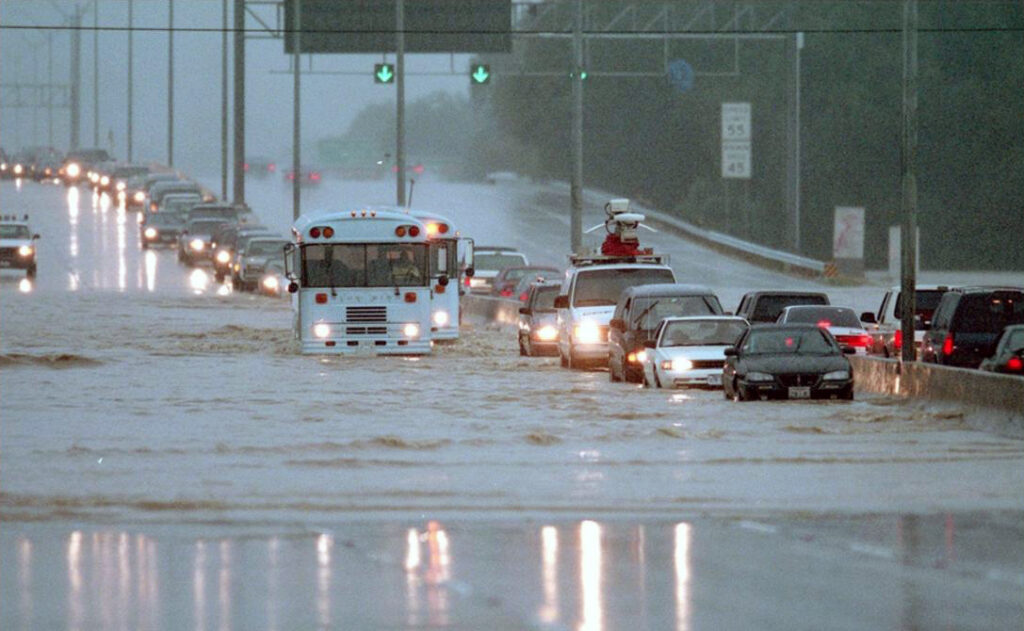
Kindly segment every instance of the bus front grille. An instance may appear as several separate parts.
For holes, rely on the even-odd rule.
[[[387,323],[387,306],[348,306],[346,309],[346,321],[352,323]]]
[[[368,327],[356,326],[348,326],[346,329],[346,335],[387,335],[387,327],[378,327],[372,326]]]

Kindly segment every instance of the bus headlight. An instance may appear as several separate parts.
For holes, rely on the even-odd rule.
[[[415,338],[419,336],[420,332],[420,328],[418,324],[414,323],[408,323],[403,326],[403,333],[406,337],[411,338]]]
[[[442,310],[434,312],[432,317],[433,323],[437,326],[442,327],[447,325],[449,321],[449,316],[447,312]]]
[[[548,342],[556,340],[558,336],[557,328],[552,325],[548,324],[541,327],[537,330],[536,336],[538,340]]]
[[[331,329],[329,325],[325,323],[318,323],[313,326],[313,334],[317,337],[322,339],[327,337],[331,334]]]
[[[151,240],[156,238],[157,234],[157,229],[150,227],[145,229],[144,234],[146,238]]]
[[[18,248],[18,254],[22,257],[28,257],[32,255],[34,250],[32,246],[23,245]]]
[[[583,344],[591,344],[600,342],[600,329],[597,323],[591,320],[586,320],[577,325],[574,330],[574,336],[577,342]]]
[[[197,251],[201,251],[205,248],[205,243],[200,239],[193,239],[189,244],[191,249]]]

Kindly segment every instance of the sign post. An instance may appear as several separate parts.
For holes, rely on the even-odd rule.
[[[865,209],[861,207],[836,207],[834,212],[833,257],[837,270],[845,275],[861,277],[864,272],[864,227]]]
[[[721,119],[722,159],[722,177],[728,179],[751,179],[751,103],[722,103]]]

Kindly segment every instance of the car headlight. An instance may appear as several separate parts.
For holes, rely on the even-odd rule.
[[[135,202],[140,203],[144,202],[145,198],[145,193],[142,191],[138,191],[134,194],[133,198]]]
[[[205,243],[200,239],[193,239],[189,244],[191,248],[196,251],[201,251],[205,248]]]
[[[148,239],[155,239],[158,233],[155,228],[150,227],[145,229],[144,236]]]
[[[331,332],[331,328],[328,324],[324,323],[318,323],[313,326],[312,330],[315,336],[322,339],[328,337]]]
[[[222,264],[225,264],[229,262],[231,258],[231,256],[229,252],[225,250],[222,250],[217,253],[216,258],[217,261]]]
[[[677,358],[669,362],[665,362],[670,364],[670,370],[677,372],[683,372],[691,370],[693,367],[693,363],[690,359],[684,358]]]
[[[433,323],[437,326],[441,327],[446,326],[449,322],[449,316],[448,312],[443,310],[439,310],[434,312],[432,318]]]
[[[66,173],[69,177],[76,178],[81,174],[81,167],[76,163],[70,163],[66,169]]]
[[[262,279],[262,284],[265,289],[269,291],[277,291],[279,287],[279,282],[276,276],[270,275],[272,276],[267,276]]]
[[[547,342],[553,341],[558,338],[558,331],[555,326],[548,324],[542,326],[537,330],[536,335],[537,339]]]
[[[34,247],[27,245],[23,245],[18,248],[18,254],[23,257],[28,257],[32,255],[34,251]]]
[[[109,176],[104,175],[99,177],[99,182],[101,186],[107,186],[110,184],[110,180]]]
[[[418,324],[414,323],[408,323],[403,326],[403,334],[407,337],[411,338],[415,338],[419,336],[420,332],[420,328]]]
[[[823,379],[826,380],[848,380],[850,377],[850,372],[847,370],[836,370],[824,374]]]
[[[597,323],[590,320],[579,323],[574,329],[574,336],[577,342],[583,344],[590,344],[600,342],[600,329]]]
[[[23,166],[20,164],[16,164],[14,167],[13,172],[17,175],[21,175],[23,172]]]
[[[115,186],[116,190],[120,192],[125,190],[127,184],[123,181],[118,181]]]
[[[769,382],[774,381],[774,376],[770,374],[762,372],[756,372],[748,372],[745,379],[749,382]]]

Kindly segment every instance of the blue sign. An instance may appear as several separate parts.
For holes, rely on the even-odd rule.
[[[690,65],[685,60],[677,59],[669,63],[668,68],[670,82],[680,93],[684,93],[692,89],[694,84],[695,73]]]

